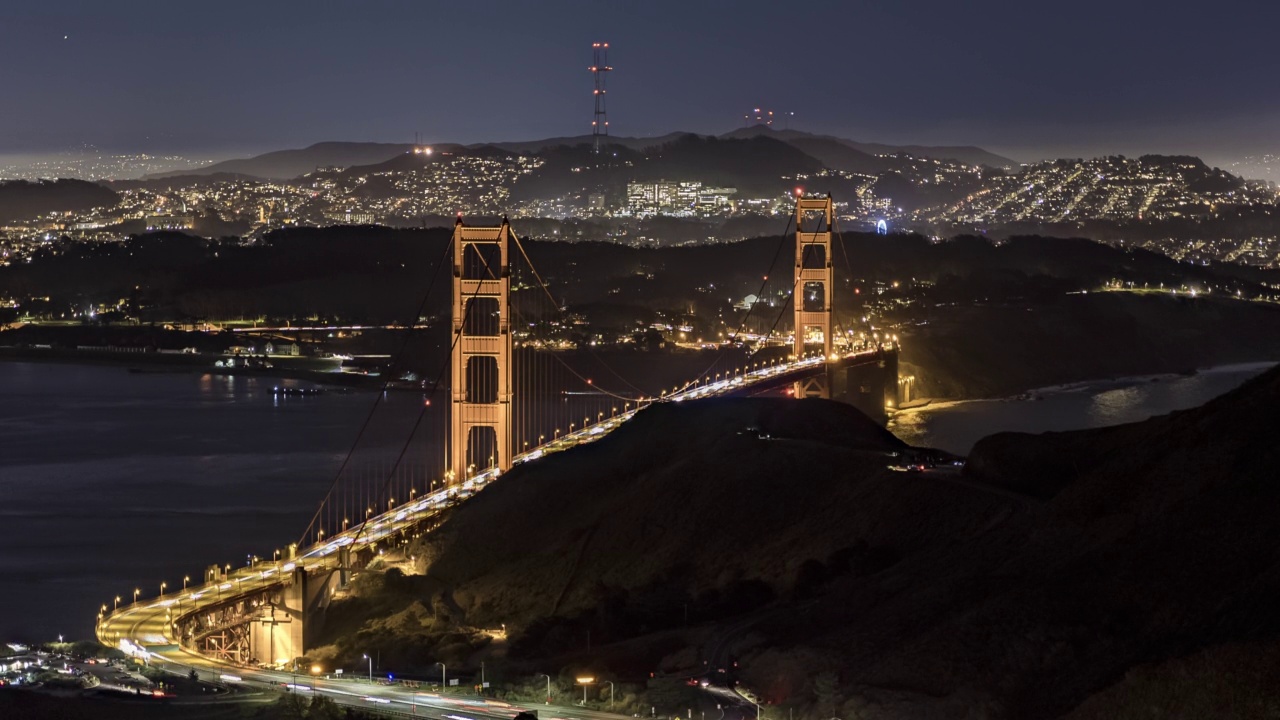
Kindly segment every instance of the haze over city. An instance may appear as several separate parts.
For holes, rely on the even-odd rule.
[[[453,142],[471,143],[575,135],[589,131],[589,80],[580,48],[604,37],[611,43],[610,112],[614,136],[654,136],[677,130],[716,134],[738,127],[753,107],[772,109],[793,128],[868,142],[977,145],[1019,160],[1156,152],[1201,155],[1214,165],[1279,151],[1280,99],[1270,89],[1280,68],[1270,34],[1280,22],[1280,9],[1262,2],[1177,0],[1160,6],[1087,0],[1045,12],[1028,12],[1025,3],[930,0],[898,4],[819,1],[796,8],[775,2],[469,3],[402,1],[303,3],[172,3],[149,0],[111,5],[85,0],[11,6],[0,29],[0,67],[7,67],[0,125],[0,154],[53,153],[88,145],[112,152],[191,155],[212,159],[333,140]]]

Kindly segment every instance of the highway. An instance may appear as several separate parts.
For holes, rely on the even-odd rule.
[[[191,586],[180,591],[138,601],[99,617],[96,634],[102,643],[159,664],[200,671],[203,679],[235,684],[267,686],[303,693],[320,693],[342,703],[388,714],[419,714],[450,720],[510,719],[524,707],[512,704],[416,692],[406,687],[335,679],[231,665],[179,647],[175,627],[181,618],[285,583],[298,566],[308,571],[333,570],[339,566],[340,549],[362,550],[434,517],[455,499],[462,502],[498,478],[499,472],[492,468],[456,485],[422,496],[313,545],[294,558],[258,562],[232,571],[218,582]],[[823,357],[813,357],[761,368],[705,383],[693,383],[644,405],[562,436],[512,459],[515,465],[597,440],[620,426],[647,404],[662,401],[675,402],[733,394],[823,367]],[[539,717],[555,720],[616,720],[617,715],[561,706],[528,706],[540,710]],[[876,349],[843,354],[842,360],[875,355]]]

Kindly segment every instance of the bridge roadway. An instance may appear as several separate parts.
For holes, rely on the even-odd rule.
[[[338,569],[340,547],[360,551],[434,517],[449,504],[451,495],[464,500],[497,478],[498,472],[493,468],[454,486],[423,496],[309,547],[292,560],[264,561],[232,571],[219,582],[204,584],[133,603],[100,618],[96,632],[101,643],[179,670],[196,669],[207,679],[220,678],[225,682],[250,685],[293,686],[295,691],[322,693],[343,704],[360,706],[372,712],[422,714],[452,720],[467,720],[479,717],[509,719],[524,707],[517,704],[495,703],[415,692],[407,687],[322,678],[282,671],[243,667],[215,659],[179,646],[175,627],[182,618],[270,590],[288,581],[298,566],[309,572]],[[653,401],[682,401],[710,397],[745,394],[784,384],[823,371],[825,363],[820,356],[773,365],[710,382],[692,385]],[[512,459],[515,465],[599,439],[631,418],[639,407],[562,436]],[[527,709],[541,709],[540,716],[570,720],[601,720],[620,716],[570,707],[529,705]],[[850,352],[837,359],[841,363],[875,356],[878,349]]]

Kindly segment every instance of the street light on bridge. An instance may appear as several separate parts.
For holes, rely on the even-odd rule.
[[[185,592],[187,588],[187,584],[188,584],[190,580],[190,576],[184,576],[183,581],[183,591]]]
[[[164,595],[166,587],[167,587],[167,583],[162,581],[160,584],[160,594],[161,598]]]
[[[133,604],[136,604],[141,591],[138,587],[133,593]]]
[[[114,600],[113,611],[114,612],[118,609],[118,605],[121,600],[121,596],[115,596]]]

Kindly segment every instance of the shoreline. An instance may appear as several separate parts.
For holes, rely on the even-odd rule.
[[[1004,398],[994,398],[994,400],[1016,400],[1026,395],[1041,395],[1060,394],[1111,387],[1120,388],[1154,382],[1168,381],[1208,374],[1256,371],[1261,372],[1276,366],[1280,361],[1253,361],[1255,362],[1233,363],[1197,368],[1191,371],[1174,373],[1156,373],[1091,380],[1033,388],[1017,395]]]
[[[1188,373],[1157,373],[1096,379],[1032,388],[1016,394],[999,397],[959,399],[935,398],[920,398],[905,404],[890,414],[890,420],[897,416],[952,408],[959,405],[972,403],[1035,402],[1044,396],[1129,387],[1155,382],[1171,381],[1203,374],[1211,374],[1254,371],[1261,372],[1279,365],[1280,361],[1269,360],[1225,364],[1198,368]]]
[[[227,368],[214,366],[213,362],[226,356],[164,354],[150,353],[119,353],[2,346],[0,350],[0,363],[23,362],[121,368],[127,371],[137,370],[142,374],[196,373],[229,376],[269,377],[285,380],[294,380],[341,388],[375,390],[381,386],[381,380],[367,376],[294,367],[252,368]]]

